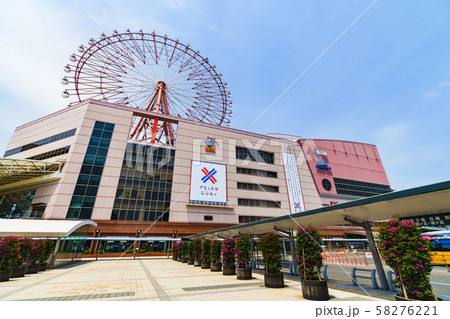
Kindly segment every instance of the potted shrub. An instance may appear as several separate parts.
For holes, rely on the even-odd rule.
[[[17,238],[12,236],[8,236],[0,239],[0,281],[7,281],[11,278],[12,270],[15,260],[18,259],[18,243]]]
[[[202,243],[202,248],[201,265],[201,269],[210,269],[210,265],[211,261],[210,259],[211,247],[211,240],[207,239],[204,239]]]
[[[181,248],[180,248],[182,259],[182,263],[187,263],[188,261],[188,242],[186,241],[182,241]]]
[[[11,277],[12,278],[24,277],[27,270],[27,266],[28,260],[30,254],[31,246],[31,242],[26,240],[24,240],[21,238],[16,238],[17,241],[18,257],[13,263],[13,268],[12,272]]]
[[[404,220],[394,219],[382,223],[378,229],[378,247],[381,254],[387,265],[394,270],[395,277],[393,281],[395,286],[401,289],[401,294],[395,295],[395,299],[399,301],[405,301],[420,300],[427,301],[438,300],[433,291],[429,278],[432,269],[431,262],[432,258],[430,254],[431,244],[430,239],[426,237],[422,237],[420,231],[412,220]]]
[[[228,238],[222,241],[222,251],[223,271],[223,275],[235,275],[236,273],[235,258],[235,240],[232,238]]]
[[[27,238],[23,238],[22,241],[25,241],[29,246],[30,247],[28,260],[27,265],[27,269],[26,274],[33,274],[38,272],[40,266],[38,262],[39,258],[40,250],[38,245],[35,240]]]
[[[40,266],[38,271],[45,271],[47,267],[47,262],[51,254],[54,249],[54,244],[52,240],[50,239],[44,239],[38,241],[39,253],[38,262]]]
[[[247,280],[252,278],[252,270],[250,266],[251,258],[251,241],[249,235],[242,235],[235,239],[235,254],[237,266],[237,279],[243,280]]]
[[[321,280],[320,272],[323,262],[321,243],[321,238],[316,228],[309,225],[305,227],[302,226],[298,228],[296,236],[296,250],[298,270],[300,274],[303,298],[310,300],[318,300],[322,301],[330,299],[326,280]]]
[[[178,255],[178,251],[179,247],[178,246],[178,242],[174,243],[173,244],[173,254],[172,254],[174,262],[175,261],[177,261]]]
[[[196,239],[193,241],[194,259],[194,267],[200,267],[201,265],[202,246],[202,242],[200,239]]]
[[[222,271],[221,255],[222,251],[222,241],[218,240],[215,240],[211,242],[211,271],[214,272]]]
[[[182,242],[180,241],[178,242],[177,243],[177,260],[178,262],[182,262],[183,257],[182,254]]]
[[[281,271],[282,245],[279,239],[279,236],[275,233],[267,233],[260,236],[259,243],[262,254],[262,260],[265,265],[264,280],[265,287],[274,288],[284,288],[284,279],[283,274]]]
[[[194,250],[193,243],[191,240],[188,244],[188,265],[194,265]]]

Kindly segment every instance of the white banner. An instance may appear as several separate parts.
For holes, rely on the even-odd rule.
[[[192,201],[212,202],[223,203],[227,203],[227,172],[225,164],[212,163],[192,160],[191,169],[190,197],[188,198]]]
[[[290,204],[291,214],[300,212],[305,210],[304,204],[300,182],[296,161],[295,155],[291,153],[283,153],[283,159],[286,181],[287,186],[288,190],[288,195]]]

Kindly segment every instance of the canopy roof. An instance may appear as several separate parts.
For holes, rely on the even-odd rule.
[[[0,237],[8,236],[29,237],[67,237],[75,231],[80,228],[87,225],[96,227],[98,225],[94,222],[89,220],[82,221],[66,220],[46,220],[24,219],[0,219]]]
[[[106,237],[87,237],[86,240],[90,240],[111,241],[181,241],[181,238],[163,237],[134,237],[130,237],[112,236],[108,236]]]
[[[186,237],[190,239],[197,237],[204,238],[231,237],[241,234],[259,234],[272,231],[275,229],[286,230],[295,230],[301,225],[326,226],[348,224],[349,222],[343,218],[347,217],[359,221],[380,221],[394,218],[411,217],[429,214],[436,214],[450,212],[450,181],[447,181],[438,183],[405,190],[397,191],[331,206],[323,207],[290,215],[288,211],[285,216],[278,217],[236,226],[216,230]]]
[[[34,183],[39,182],[49,181],[49,178],[46,178],[41,181],[39,181],[39,178],[49,175],[53,175],[53,179],[60,178],[61,166],[64,164],[60,162],[50,162],[34,160],[22,159],[0,158],[0,189],[7,188],[7,184],[22,182],[30,180],[34,180]]]

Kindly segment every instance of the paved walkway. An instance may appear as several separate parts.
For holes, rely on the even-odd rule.
[[[252,280],[237,280],[235,276],[225,276],[220,272],[212,272],[208,269],[201,269],[185,263],[175,262],[170,258],[143,258],[114,260],[110,258],[90,261],[83,261],[61,268],[50,270],[0,283],[0,300],[19,300],[32,301],[45,300],[49,301],[90,300],[110,300],[185,301],[189,300],[202,301],[297,301],[302,300],[300,282],[291,278],[285,278],[285,288],[279,289],[264,288],[263,274],[254,272]],[[331,301],[348,300],[363,300],[367,301],[376,300],[386,300],[338,289],[330,289]]]

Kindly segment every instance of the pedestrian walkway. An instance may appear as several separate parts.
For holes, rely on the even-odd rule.
[[[74,301],[78,300],[89,301],[111,300],[118,301],[144,300],[151,301],[185,301],[189,300],[202,301],[302,301],[300,282],[295,277],[286,276],[285,281],[286,288],[276,289],[265,288],[263,274],[254,271],[253,280],[237,280],[235,276],[225,276],[220,272],[212,272],[208,269],[203,269],[161,257],[148,257],[144,258],[114,260],[110,258],[106,259],[83,261],[61,268],[50,270],[0,283],[0,300],[49,301]],[[385,299],[329,287],[329,291],[332,301],[348,300],[385,301]]]

